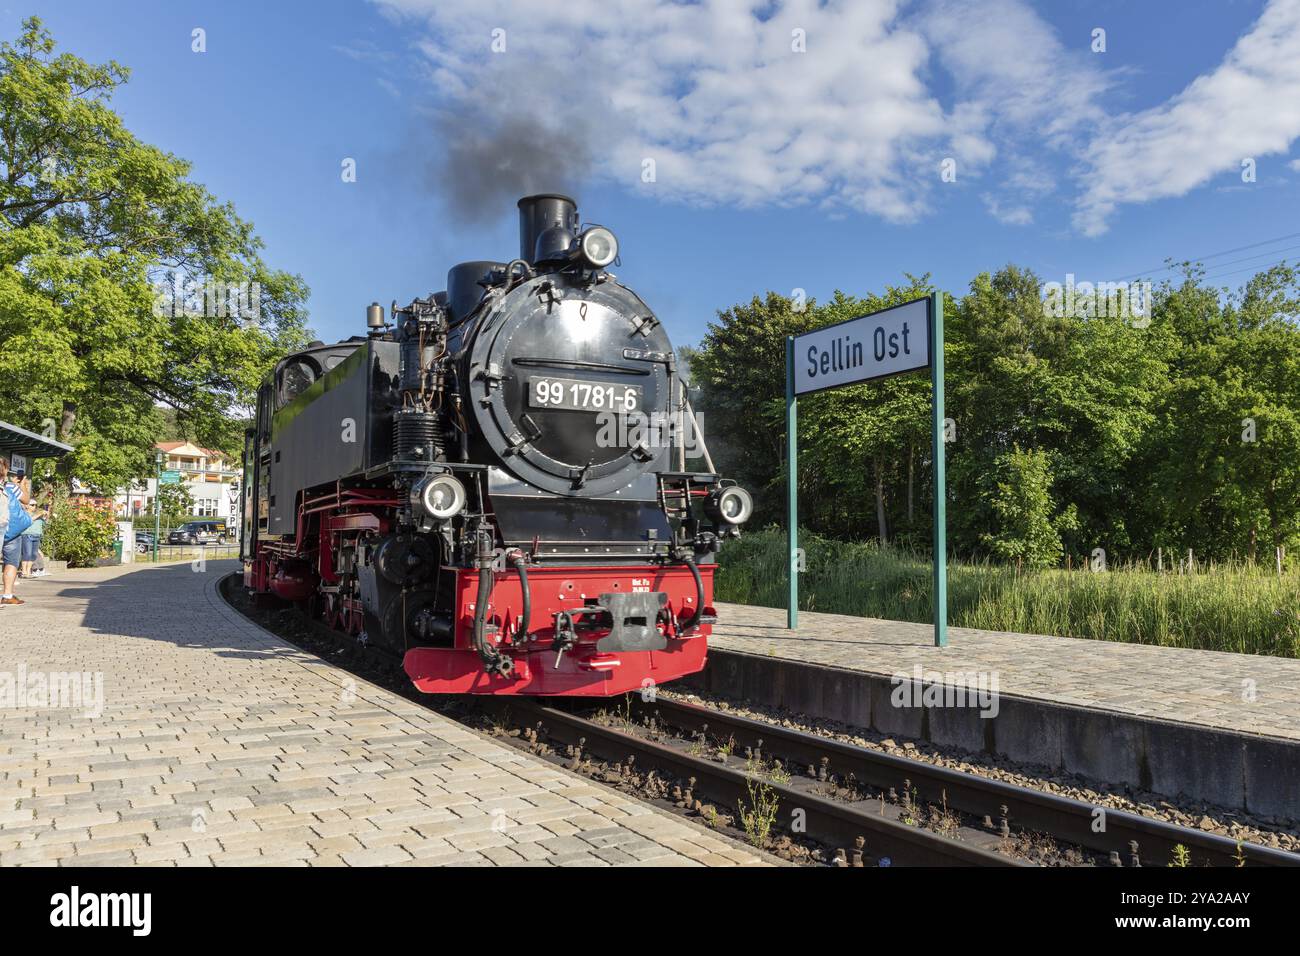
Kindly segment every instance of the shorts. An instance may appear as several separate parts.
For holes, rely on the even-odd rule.
[[[2,552],[2,565],[7,566],[19,567],[21,561],[23,548],[21,535],[18,535],[13,538],[4,542]]]
[[[21,560],[25,562],[34,562],[37,558],[42,539],[42,535],[30,535],[24,534],[19,536],[22,544],[21,556]]]

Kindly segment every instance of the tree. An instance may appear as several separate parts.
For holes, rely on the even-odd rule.
[[[0,43],[0,341],[0,405],[8,418],[73,443],[77,450],[58,465],[64,484],[74,475],[98,490],[108,490],[147,470],[162,406],[175,410],[177,424],[202,444],[230,451],[237,449],[239,425],[261,378],[279,356],[305,342],[303,302],[307,291],[301,279],[265,266],[253,228],[189,177],[189,163],[136,139],[108,105],[114,91],[128,80],[128,70],[114,62],[94,66],[69,53],[55,53],[55,42],[37,18],[29,18],[17,43]]]
[[[1013,449],[1049,451],[1055,492],[1077,507],[1077,524],[1060,530],[1071,550],[1101,547],[1117,551],[1132,547],[1130,524],[1136,501],[1132,483],[1143,484],[1131,466],[1152,423],[1166,382],[1168,337],[1158,323],[1140,329],[1121,315],[1057,314],[1046,308],[1039,278],[1030,271],[1009,265],[996,273],[978,275],[957,307],[948,328],[951,340],[947,373],[951,414],[958,424],[958,440],[950,446],[950,485],[955,503],[949,510],[953,545],[979,551],[989,529],[1003,520],[993,511],[987,488],[1003,471]]]
[[[1181,284],[1164,286],[1158,299],[1158,316],[1164,316],[1177,343],[1170,370],[1172,382],[1145,450],[1156,485],[1165,493],[1151,500],[1149,520],[1166,541],[1207,554],[1256,553],[1261,535],[1271,548],[1287,546],[1300,532],[1300,333],[1297,288],[1300,276],[1294,268],[1280,264],[1252,278],[1238,294],[1208,288],[1201,282],[1203,271],[1189,265]]]
[[[982,534],[981,541],[1000,559],[1021,562],[1028,569],[1043,569],[1057,565],[1063,554],[1061,531],[1073,529],[1077,523],[1075,507],[1072,503],[1060,515],[1054,515],[1055,504],[1051,491],[1052,479],[1048,453],[1040,450],[1023,451],[1017,447],[999,457],[987,497],[998,522],[996,532]]]
[[[956,440],[947,444],[950,546],[956,551],[1043,566],[1095,549],[1144,559],[1158,547],[1193,550],[1207,558],[1256,553],[1258,544],[1295,549],[1300,541],[1300,271],[1281,265],[1260,273],[1237,292],[1206,286],[1203,270],[1186,263],[1182,281],[1163,283],[1155,292],[1148,323],[1093,307],[1069,315],[1047,306],[1039,277],[1015,265],[976,276],[961,300],[945,299],[948,415],[956,423]],[[929,509],[914,506],[933,495],[929,454],[929,382],[918,374],[829,390],[800,400],[800,520],[809,530],[853,540],[871,536],[927,548]],[[784,521],[784,337],[928,294],[929,279],[908,276],[906,283],[859,296],[841,292],[801,312],[775,292],[720,313],[692,360],[713,439],[729,446],[718,467],[756,492],[757,520]]]
[[[785,375],[785,337],[812,328],[814,302],[800,306],[785,296],[769,291],[764,299],[754,296],[750,302],[719,311],[717,322],[711,323],[699,349],[689,354],[694,383],[699,389],[699,410],[704,413],[710,450],[718,468],[755,494],[756,522],[777,520],[781,515],[779,502],[783,501],[785,444],[784,413]]]
[[[173,527],[183,522],[185,518],[193,514],[195,502],[193,497],[187,488],[180,483],[159,485],[157,496],[161,511],[161,522],[164,526]]]

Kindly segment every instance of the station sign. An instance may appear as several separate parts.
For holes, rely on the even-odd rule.
[[[928,297],[828,326],[794,337],[793,359],[794,394],[803,395],[831,388],[929,368],[932,360],[932,299]]]
[[[798,465],[797,410],[799,396],[837,387],[915,371],[928,370],[931,380],[932,458],[931,463],[934,489],[933,570],[934,645],[941,648],[947,644],[946,468],[944,444],[944,348],[942,295],[936,292],[928,296],[796,336],[786,336],[787,543],[788,573],[787,628],[797,628],[799,596],[798,575],[801,565],[798,543]]]

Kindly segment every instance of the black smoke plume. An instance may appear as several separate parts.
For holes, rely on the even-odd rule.
[[[551,129],[531,116],[510,117],[486,127],[462,121],[444,124],[439,136],[444,145],[441,160],[434,163],[435,186],[457,218],[471,223],[500,217],[503,208],[512,208],[518,197],[539,192],[576,192],[592,163],[585,130]]]

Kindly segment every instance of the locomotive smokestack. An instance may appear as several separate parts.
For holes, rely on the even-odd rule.
[[[539,194],[521,198],[518,203],[520,215],[520,258],[532,264],[563,258],[577,234],[578,216],[575,200],[559,194]]]

